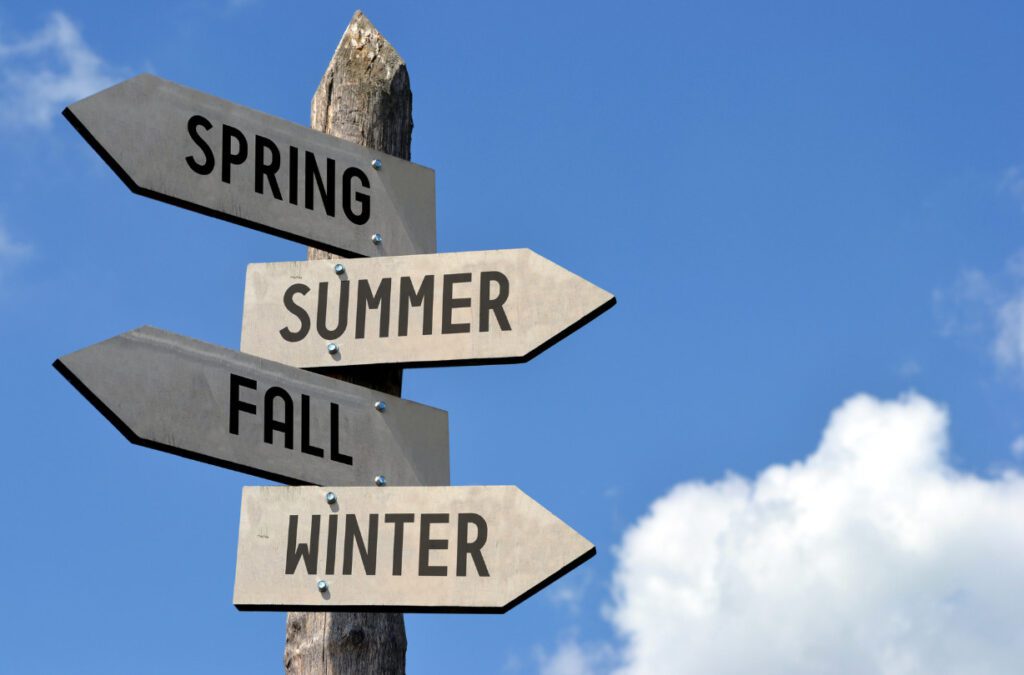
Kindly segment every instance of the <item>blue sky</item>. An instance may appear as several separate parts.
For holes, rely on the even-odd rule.
[[[436,169],[439,251],[528,247],[618,295],[614,309],[528,364],[420,370],[406,374],[405,397],[450,411],[453,483],[517,485],[597,545],[598,557],[505,616],[408,616],[409,669],[425,673],[747,672],[754,662],[765,672],[1001,672],[1024,656],[1024,616],[1002,603],[1024,591],[1021,464],[1024,460],[1024,87],[1024,10],[1017,4],[857,3],[842,9],[817,3],[530,4],[446,3],[288,4],[243,0],[199,3],[79,2],[7,4],[0,12],[0,348],[5,356],[0,392],[5,464],[0,495],[5,593],[0,670],[12,672],[280,672],[284,616],[236,612],[231,603],[240,491],[252,478],[130,445],[49,366],[56,357],[145,323],[237,349],[246,263],[303,259],[302,246],[132,195],[58,114],[64,104],[143,71],[300,123],[307,123],[309,100],[354,9],[362,8],[408,62],[414,93],[413,160]]]

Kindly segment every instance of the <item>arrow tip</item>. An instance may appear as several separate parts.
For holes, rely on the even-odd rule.
[[[596,546],[517,487],[509,486],[514,494],[513,498],[518,504],[517,508],[522,513],[534,512],[544,515],[534,521],[533,535],[547,543],[543,578],[533,586],[520,589],[520,594],[498,610],[503,613],[508,611],[575,569],[596,555]]]

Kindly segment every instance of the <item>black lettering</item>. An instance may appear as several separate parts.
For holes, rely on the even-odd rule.
[[[455,274],[444,274],[443,279],[442,316],[441,334],[465,333],[470,331],[470,323],[452,323],[453,310],[457,308],[469,307],[471,303],[471,298],[453,298],[454,285],[460,283],[468,283],[471,279],[471,273],[459,273]]]
[[[449,523],[449,515],[445,513],[426,513],[421,515],[419,550],[419,576],[447,576],[447,567],[443,565],[435,566],[429,565],[430,550],[443,550],[448,548],[448,539],[430,539],[430,525]]]
[[[330,404],[331,414],[331,441],[330,460],[337,462],[352,465],[354,461],[350,455],[339,453],[339,405],[333,402]]]
[[[231,165],[241,165],[246,159],[248,152],[247,142],[243,133],[239,130],[229,125],[223,125],[222,146],[222,157],[221,178],[224,183],[231,183]],[[236,141],[237,145],[237,150],[232,152],[232,140]]]
[[[306,151],[305,156],[305,207],[310,210],[314,210],[314,180],[318,190],[327,215],[333,217],[335,213],[335,161],[331,158],[326,158],[326,187],[319,170],[315,156],[311,151]]]
[[[201,127],[208,131],[213,127],[212,123],[207,119],[200,115],[194,115],[187,121],[187,127],[188,135],[199,148],[204,158],[202,165],[191,156],[186,158],[186,162],[191,169],[198,174],[203,175],[207,175],[211,173],[215,167],[215,157],[212,150],[205,140],[200,137],[198,129]]]
[[[276,430],[284,433],[284,444],[287,449],[293,449],[293,402],[290,396],[283,388],[274,386],[267,389],[264,398],[264,443],[273,444],[273,435]],[[274,401],[279,399],[283,401],[284,419],[279,421],[274,419]]]
[[[382,278],[375,292],[371,292],[369,281],[363,279],[359,280],[357,297],[356,338],[360,339],[365,337],[365,317],[367,309],[379,309],[380,324],[379,337],[388,337],[389,331],[391,277]]]
[[[378,530],[378,514],[369,514],[369,523],[366,544],[358,527],[357,517],[353,514],[346,514],[343,560],[343,574],[348,575],[352,574],[353,542],[358,546],[365,574],[369,576],[375,575],[376,565]]]
[[[320,515],[311,516],[310,541],[297,546],[298,515],[289,515],[288,543],[286,554],[286,574],[290,575],[294,573],[300,561],[304,559],[307,574],[316,574],[319,543]]]
[[[298,148],[289,145],[289,204],[298,205]]]
[[[273,141],[260,135],[255,135],[255,191],[263,195],[265,178],[275,199],[282,200],[282,196],[276,178],[276,173],[280,167],[280,153]],[[265,150],[270,150],[270,162],[265,161]]]
[[[300,283],[294,284],[286,289],[283,298],[284,305],[287,310],[299,319],[300,325],[297,331],[290,331],[287,327],[283,328],[279,331],[283,339],[289,342],[297,342],[305,338],[308,333],[310,326],[310,320],[309,316],[305,310],[295,302],[294,295],[305,295],[310,291],[309,287]]]
[[[337,543],[337,528],[338,518],[337,514],[332,514],[328,516],[328,531],[327,546],[325,564],[325,575],[333,575],[335,571],[336,545]]]
[[[415,515],[411,513],[396,513],[394,514],[385,514],[384,522],[394,524],[394,534],[393,563],[392,574],[395,576],[401,576],[402,572],[403,550],[404,540],[404,528],[405,524],[414,522]]]
[[[422,306],[423,324],[422,335],[432,335],[432,323],[434,288],[434,275],[426,275],[423,279],[418,290],[414,290],[414,286],[410,277],[403,276],[400,280],[399,314],[398,331],[398,336],[406,336],[408,332],[408,315],[411,306]]]
[[[318,289],[317,328],[319,335],[326,340],[332,340],[342,335],[347,327],[347,323],[349,304],[349,292],[350,282],[346,280],[340,280],[340,293],[338,305],[338,320],[335,328],[331,329],[327,328],[327,310],[329,291],[329,282],[320,282]]]
[[[322,458],[325,455],[323,449],[315,446],[309,442],[310,428],[310,399],[308,395],[302,393],[300,406],[302,420],[301,425],[301,444],[300,446],[301,452]]]
[[[244,412],[256,415],[257,408],[254,404],[243,402],[239,399],[240,388],[244,387],[255,390],[258,384],[255,380],[231,373],[230,378],[229,428],[231,434],[238,435],[239,431],[239,413]]]
[[[467,556],[472,556],[479,577],[488,577],[489,573],[483,558],[481,550],[486,542],[488,530],[486,520],[477,513],[460,513],[458,516],[456,558],[456,576],[466,576]],[[476,537],[471,543],[468,538],[469,524],[474,524],[476,531]]]
[[[362,225],[369,221],[371,208],[370,195],[365,193],[353,192],[352,183],[357,178],[362,188],[369,188],[369,181],[367,175],[357,167],[349,167],[343,174],[343,186],[342,205],[345,215],[353,224]],[[352,210],[352,203],[353,197],[361,207],[358,214]]]
[[[488,333],[490,314],[492,311],[502,331],[510,331],[510,325],[503,307],[509,296],[509,280],[504,274],[498,271],[483,271],[480,277],[480,305],[479,314],[480,322],[479,331]],[[498,292],[496,297],[490,297],[491,281],[496,281],[498,285]]]

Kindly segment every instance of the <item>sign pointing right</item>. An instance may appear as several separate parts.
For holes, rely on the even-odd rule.
[[[614,305],[616,297],[528,249],[515,249],[343,260],[250,264],[247,272],[241,344],[241,351],[301,368],[381,364],[412,366],[524,362],[581,327]]]
[[[595,546],[514,486],[473,486],[469,487],[395,487],[377,488],[243,487],[234,598],[235,607],[242,610],[330,610],[503,613],[595,555]]]

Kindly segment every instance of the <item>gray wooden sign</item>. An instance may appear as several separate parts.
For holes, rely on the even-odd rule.
[[[528,360],[614,305],[614,296],[527,249],[515,249],[334,261],[291,262],[248,265],[246,281],[241,351],[302,368],[320,368],[368,364],[402,364],[406,366],[515,362]]]
[[[369,610],[417,612],[504,612],[595,555],[595,546],[514,486],[473,487],[396,487],[374,488],[245,487],[242,496],[234,600],[240,610]]]
[[[133,192],[326,250],[363,256],[400,255],[436,251],[434,171],[146,74],[125,81],[67,107],[63,114]]]
[[[58,359],[53,365],[132,443],[289,484],[372,485],[378,474],[398,485],[447,485],[449,481],[448,425],[446,412],[319,375],[271,362],[150,327],[141,327]]]

